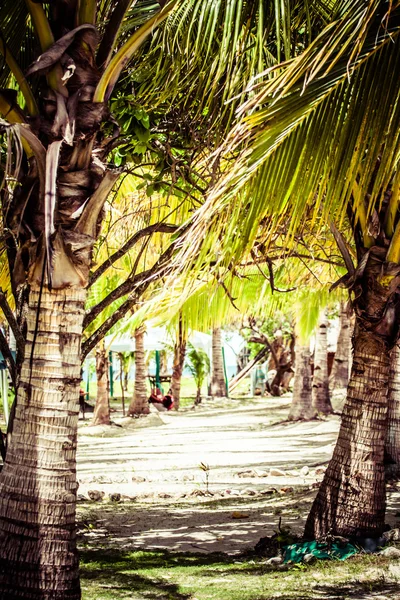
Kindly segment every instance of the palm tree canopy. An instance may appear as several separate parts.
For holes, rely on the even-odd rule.
[[[222,268],[238,261],[254,242],[262,221],[267,247],[284,227],[288,233],[286,244],[302,232],[305,221],[310,222],[315,231],[320,231],[331,220],[340,228],[350,224],[357,242],[368,249],[382,234],[391,242],[399,220],[399,182],[400,132],[399,62],[400,6],[398,2],[371,1],[338,2],[335,17],[306,49],[297,56],[263,73],[263,77],[251,87],[252,96],[238,110],[238,121],[222,148],[221,164],[225,161],[226,171],[196,215],[194,228],[190,231],[191,247],[178,258],[190,268],[194,267],[203,273],[211,262]],[[376,226],[379,219],[384,225]]]

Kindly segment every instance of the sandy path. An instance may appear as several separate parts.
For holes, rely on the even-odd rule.
[[[78,452],[78,476],[81,494],[86,495],[89,490],[105,491],[105,500],[101,503],[86,504],[81,509],[91,523],[84,533],[86,542],[112,544],[129,547],[167,547],[177,550],[234,552],[255,544],[262,535],[271,535],[281,515],[284,523],[300,530],[314,493],[309,487],[322,477],[315,475],[314,466],[326,464],[330,457],[339,426],[339,417],[305,423],[278,423],[286,418],[289,398],[277,399],[263,399],[244,405],[237,401],[229,402],[230,409],[210,404],[200,410],[179,414],[161,413],[163,425],[135,429],[135,422],[130,421],[131,430],[117,428],[92,436],[88,428],[81,428]],[[210,466],[210,489],[214,495],[211,499],[192,496],[205,490],[204,474],[199,467],[200,461]],[[135,504],[112,504],[106,501],[109,494],[116,492],[135,498]],[[269,476],[271,467],[285,470],[286,476]],[[309,474],[299,474],[303,466],[310,469]],[[290,486],[295,492],[280,492]],[[273,496],[266,494],[275,489]],[[165,494],[170,497],[159,499]]]
[[[111,437],[87,435],[88,429],[81,430],[78,452],[78,476],[83,494],[94,483],[106,493],[116,491],[115,483],[121,493],[136,497],[150,492],[179,494],[192,490],[194,485],[202,486],[204,475],[199,466],[200,462],[210,465],[210,489],[214,491],[233,486],[239,490],[250,485],[298,485],[315,481],[315,477],[267,477],[242,477],[238,478],[236,473],[256,470],[260,475],[267,474],[272,467],[290,471],[323,464],[329,460],[337,433],[339,421],[338,417],[305,423],[292,423],[274,424],[286,418],[288,399],[275,400],[253,402],[251,406],[244,409],[239,406],[232,410],[210,409],[206,412],[162,413],[161,418],[165,424],[161,426],[126,430],[113,429]]]

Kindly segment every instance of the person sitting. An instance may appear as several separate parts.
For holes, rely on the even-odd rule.
[[[172,394],[170,389],[164,397],[162,391],[158,388],[153,388],[150,396],[148,402],[154,405],[157,410],[161,411],[172,410],[174,403]]]
[[[162,402],[164,406],[168,411],[172,409],[174,405],[174,400],[173,398],[171,389],[170,389],[163,399]]]

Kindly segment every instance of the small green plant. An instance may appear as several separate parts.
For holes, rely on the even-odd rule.
[[[211,495],[210,491],[209,490],[209,482],[210,466],[207,464],[202,462],[199,464],[199,468],[205,473],[205,479],[206,493],[207,495]]]

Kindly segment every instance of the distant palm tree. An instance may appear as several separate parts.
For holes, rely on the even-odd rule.
[[[143,326],[134,331],[135,345],[135,376],[133,396],[129,408],[128,413],[129,415],[142,414],[149,414],[150,410],[149,408],[147,387],[146,385],[147,377],[145,355],[145,348],[144,344],[145,330]]]
[[[186,365],[190,371],[195,381],[197,388],[195,404],[201,403],[201,393],[202,387],[207,376],[210,372],[210,360],[206,352],[201,349],[197,349],[190,343],[188,344],[189,349],[187,353],[187,360]]]

